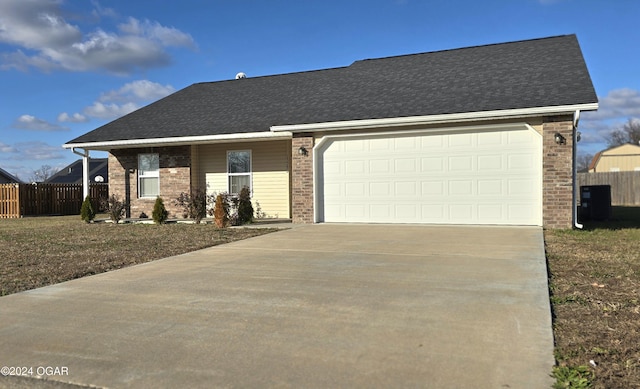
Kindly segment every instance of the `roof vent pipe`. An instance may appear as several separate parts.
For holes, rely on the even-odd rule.
[[[235,78],[236,80],[240,79],[244,79],[247,78],[246,74],[244,72],[240,72],[236,74]]]

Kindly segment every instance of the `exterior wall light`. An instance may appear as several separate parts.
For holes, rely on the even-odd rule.
[[[555,143],[559,145],[561,144],[565,144],[566,142],[566,140],[564,136],[561,135],[563,134],[557,133],[554,136]]]
[[[302,156],[304,156],[308,155],[308,151],[304,146],[300,146],[298,150],[298,154]]]

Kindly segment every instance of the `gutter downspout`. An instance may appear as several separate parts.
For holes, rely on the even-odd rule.
[[[577,153],[578,133],[577,129],[580,116],[580,110],[576,110],[574,113],[573,122],[573,130],[572,165],[572,176],[573,194],[572,199],[573,203],[572,212],[573,225],[575,228],[582,229],[583,225],[578,222],[578,205],[577,201],[578,197],[577,176],[577,164],[576,159]]]
[[[83,157],[83,201],[89,194],[89,188],[90,190],[89,181],[89,150],[85,149],[83,153],[76,151],[76,148],[72,148],[72,152],[75,154]]]

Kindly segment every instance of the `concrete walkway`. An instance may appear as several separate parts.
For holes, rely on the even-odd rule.
[[[31,367],[52,382],[0,377],[0,388],[20,383],[25,387],[62,388],[61,382],[112,388],[205,387],[376,388],[423,387],[434,388],[546,388],[552,385],[553,344],[542,233],[541,228],[355,225],[322,224],[299,227],[104,274],[0,298],[0,366]],[[67,368],[68,374],[49,375],[42,367]]]

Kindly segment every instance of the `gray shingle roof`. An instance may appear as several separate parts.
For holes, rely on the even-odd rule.
[[[274,125],[317,123],[348,120],[404,117],[597,103],[597,98],[575,34],[547,38],[392,57],[357,61],[347,67],[244,79],[194,84],[73,140],[68,144],[155,138],[227,134],[268,131]]]
[[[68,184],[81,184],[83,181],[83,163],[82,159],[78,159],[48,178],[45,182],[47,183]],[[103,182],[108,183],[108,158],[91,158],[89,161],[89,179],[91,183],[95,182],[95,177],[99,175],[103,177]]]

